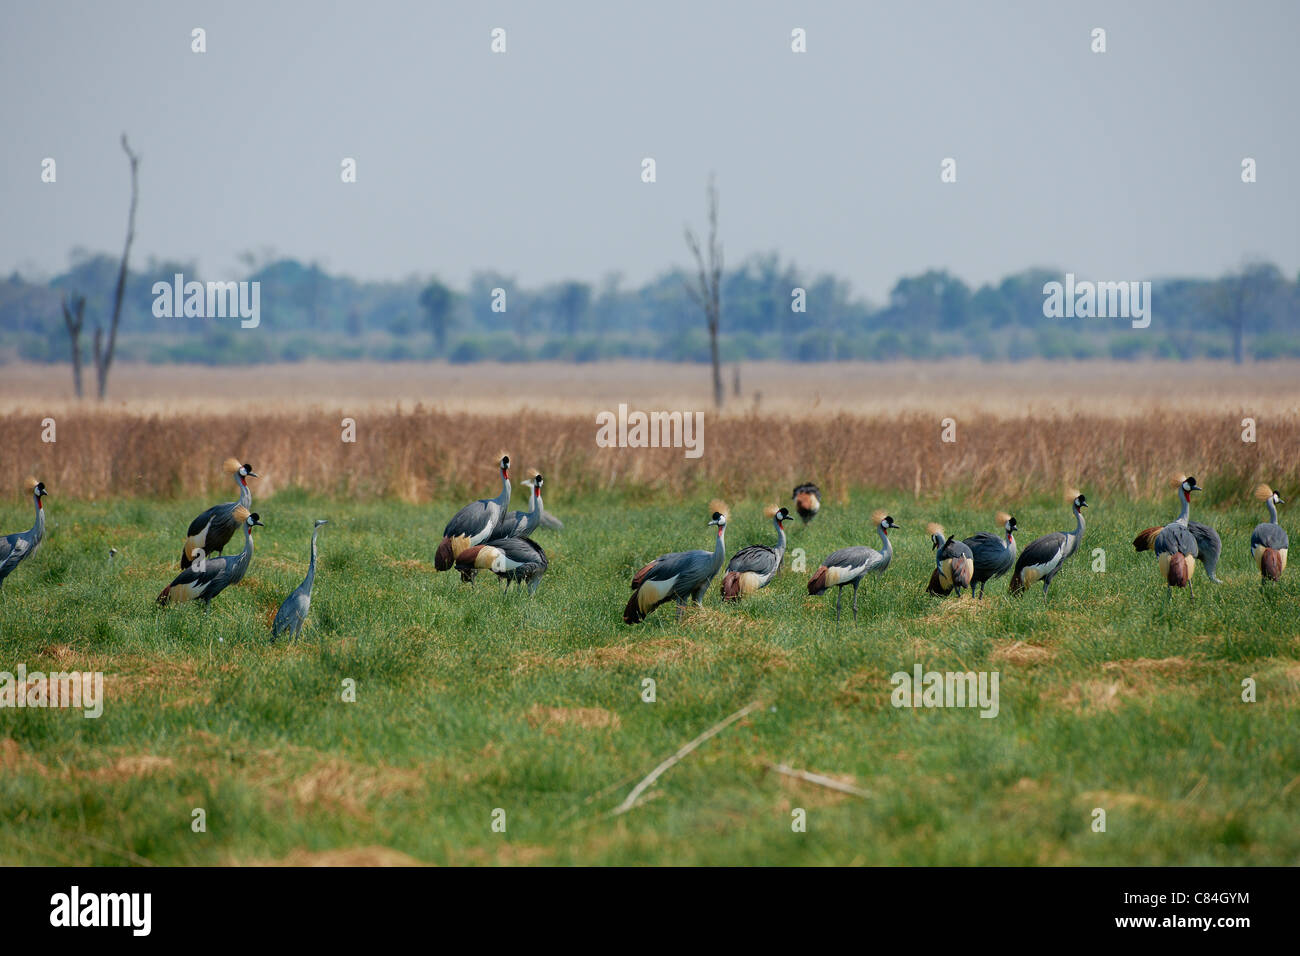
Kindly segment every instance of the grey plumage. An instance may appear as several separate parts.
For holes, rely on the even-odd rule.
[[[311,537],[309,567],[305,579],[284,601],[276,614],[272,627],[272,642],[283,633],[296,638],[300,633],[309,611],[317,564],[317,539],[321,527],[327,523],[327,519],[316,519]]]
[[[728,563],[721,587],[723,601],[733,601],[766,586],[780,569],[787,546],[787,539],[783,523],[791,518],[787,509],[779,508],[773,515],[773,524],[777,534],[776,546],[755,545],[744,548],[737,552]]]
[[[725,515],[715,511],[708,525],[718,528],[715,548],[712,552],[704,550],[696,550],[663,555],[641,568],[634,576],[631,583],[632,594],[624,610],[624,622],[630,624],[638,623],[658,606],[670,600],[677,602],[679,619],[688,600],[702,606],[702,598],[725,560]]]
[[[1011,594],[1020,594],[1031,584],[1041,580],[1043,584],[1043,595],[1047,595],[1052,580],[1064,565],[1065,561],[1077,551],[1085,531],[1086,525],[1081,511],[1088,506],[1084,495],[1080,494],[1073,498],[1072,509],[1076,519],[1076,528],[1068,532],[1053,532],[1036,539],[1022,551],[1016,561],[1010,587]]]
[[[840,601],[843,587],[851,584],[853,588],[853,619],[856,623],[858,588],[862,579],[869,573],[882,573],[888,567],[893,553],[888,531],[899,527],[891,516],[877,513],[872,516],[883,545],[879,551],[865,546],[855,546],[837,550],[825,559],[808,583],[808,593],[819,596],[831,587],[836,587],[836,622],[840,616]]]
[[[522,481],[523,485],[530,488],[530,507],[528,511],[518,510],[506,513],[495,528],[492,538],[525,537],[540,524],[542,513],[540,506],[543,477],[537,474],[533,479]]]
[[[955,590],[959,598],[963,588],[970,587],[973,594],[974,558],[971,548],[964,542],[950,535],[946,536],[942,528],[936,524],[930,524],[927,529],[931,536],[935,554],[935,568],[927,588],[928,593],[943,596]]]
[[[460,561],[470,557],[471,552],[477,552],[480,563],[484,557],[491,557],[485,567],[504,582],[504,590],[508,591],[511,583],[526,584],[530,595],[535,593],[542,577],[548,567],[548,559],[543,549],[531,538],[518,536],[496,539],[462,553]]]
[[[510,460],[508,456],[503,456],[499,463],[502,480],[502,492],[494,499],[480,499],[466,506],[456,513],[444,528],[443,536],[435,554],[434,566],[436,571],[446,571],[454,565],[459,554],[467,548],[478,545],[496,536],[496,530],[505,514],[511,495],[511,486],[509,474]]]
[[[34,482],[30,489],[34,500],[35,518],[33,527],[27,531],[7,535],[0,539],[0,586],[9,574],[23,561],[36,552],[43,540],[45,532],[45,515],[41,498],[48,495],[42,482]]]
[[[974,573],[971,586],[978,585],[981,600],[987,582],[1002,576],[1013,568],[1017,555],[1014,533],[1017,529],[1016,518],[1005,514],[1003,524],[1003,535],[986,532],[980,532],[963,540],[971,551],[974,562]]]
[[[1276,505],[1285,503],[1284,499],[1266,485],[1262,485],[1255,491],[1267,508],[1270,520],[1256,526],[1251,535],[1250,544],[1251,555],[1261,573],[1261,583],[1267,580],[1279,580],[1285,568],[1289,545],[1288,535],[1279,523]]]
[[[242,580],[251,562],[253,552],[252,529],[257,526],[263,526],[257,513],[252,513],[244,520],[245,536],[245,547],[239,554],[212,558],[205,557],[202,562],[196,561],[187,569],[183,571],[158,595],[156,602],[160,605],[176,604],[199,599],[209,606],[212,599],[228,587]]]
[[[240,520],[235,513],[239,507],[246,513],[251,507],[251,490],[247,483],[247,479],[259,477],[248,464],[239,464],[237,460],[231,459],[225,464],[240,489],[236,501],[213,506],[200,514],[189,525],[180,560],[180,569],[187,569],[193,561],[197,549],[202,549],[206,557],[220,554],[239,527]]]
[[[1221,538],[1215,529],[1205,524],[1188,520],[1187,527],[1197,544],[1197,558],[1204,564],[1206,575],[1211,582],[1218,584],[1224,583],[1216,575],[1217,564],[1222,550]]]

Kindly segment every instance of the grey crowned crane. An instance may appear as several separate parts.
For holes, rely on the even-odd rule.
[[[321,527],[327,523],[329,519],[316,519],[310,543],[310,558],[308,571],[304,580],[285,600],[280,607],[273,621],[271,641],[284,634],[294,638],[299,635],[306,619],[310,606],[318,555],[317,540]]]
[[[28,479],[26,486],[34,501],[35,517],[33,527],[27,531],[10,534],[0,538],[0,586],[9,574],[24,560],[36,551],[44,538],[46,522],[42,498],[48,494],[43,483],[34,479]]]
[[[1038,581],[1043,582],[1043,595],[1047,595],[1051,581],[1060,570],[1066,560],[1078,550],[1086,527],[1082,512],[1088,505],[1085,496],[1072,490],[1066,494],[1071,500],[1072,511],[1076,520],[1076,527],[1070,531],[1049,533],[1031,542],[1020,554],[1016,561],[1010,585],[1010,594],[1017,595],[1023,593],[1028,586]]]
[[[518,510],[505,514],[492,533],[492,540],[486,544],[494,544],[497,539],[526,537],[541,524],[544,513],[542,498],[543,477],[536,473],[533,479],[526,479],[520,483],[532,490],[530,510],[526,512]],[[455,565],[464,582],[473,582],[477,570],[490,568],[494,556],[481,550],[481,546],[473,545],[456,556]],[[467,560],[462,560],[466,552],[474,549],[475,554]]]
[[[824,560],[807,585],[809,594],[816,596],[823,593],[831,587],[836,587],[836,621],[839,622],[842,588],[850,583],[853,587],[853,618],[856,623],[858,586],[867,573],[883,573],[891,561],[893,552],[889,536],[889,530],[899,528],[894,519],[882,510],[877,510],[871,517],[882,542],[880,551],[864,546],[849,547],[834,552]]]
[[[708,525],[717,527],[715,550],[697,550],[663,555],[641,568],[633,577],[631,583],[632,594],[624,609],[623,618],[626,624],[637,624],[656,608],[670,600],[676,601],[679,621],[688,600],[702,606],[703,598],[711,582],[721,568],[725,558],[725,544],[726,508],[715,501],[713,513]]]
[[[532,479],[525,479],[521,484],[531,489],[529,511],[516,510],[508,513],[504,516],[494,532],[495,538],[516,537],[525,537],[541,524],[543,513],[542,498],[543,476],[536,473]]]
[[[252,528],[263,525],[257,513],[250,513],[241,508],[236,508],[235,516],[245,529],[245,542],[243,550],[239,554],[212,558],[206,557],[179,574],[155,599],[160,606],[183,603],[192,600],[201,600],[209,608],[211,600],[229,586],[236,584],[243,578],[251,562],[253,551]]]
[[[1017,528],[1016,518],[1004,512],[999,512],[996,517],[1003,530],[1002,535],[986,532],[979,532],[963,541],[971,550],[974,560],[974,573],[971,585],[979,585],[979,596],[982,600],[986,583],[1009,572],[1015,563],[1017,551],[1014,535]]]
[[[926,530],[932,541],[932,546],[935,551],[935,568],[926,589],[928,594],[944,596],[955,590],[959,598],[963,588],[969,588],[973,592],[973,579],[975,571],[975,562],[972,550],[965,542],[956,540],[955,536],[945,535],[944,529],[936,523],[928,523]]]
[[[1178,491],[1181,508],[1180,519],[1197,544],[1195,555],[1205,566],[1206,575],[1214,584],[1222,583],[1215,573],[1222,547],[1220,536],[1213,528],[1203,523],[1191,521],[1189,517],[1191,491],[1201,491],[1194,477],[1178,473],[1171,477],[1170,482]],[[1163,527],[1153,527],[1140,532],[1135,538],[1133,543],[1137,551],[1150,550]]]
[[[446,571],[453,567],[459,554],[467,548],[485,542],[495,535],[496,529],[505,515],[511,497],[511,486],[509,473],[510,461],[509,456],[504,456],[498,461],[503,484],[501,493],[495,499],[481,499],[466,506],[456,513],[445,527],[442,539],[435,553],[434,565],[436,571]]]
[[[1276,505],[1285,503],[1284,499],[1266,484],[1261,484],[1255,491],[1255,496],[1265,504],[1269,514],[1269,522],[1258,524],[1252,533],[1250,542],[1251,554],[1261,574],[1261,584],[1267,580],[1279,581],[1286,565],[1289,540],[1286,531],[1279,525]]]
[[[783,522],[790,520],[790,514],[786,508],[767,509],[767,515],[772,518],[777,535],[776,547],[761,545],[749,546],[738,551],[729,562],[721,584],[721,593],[724,601],[736,601],[766,586],[780,569],[787,546],[787,540]]]
[[[792,499],[795,504],[796,511],[805,526],[816,516],[820,509],[820,492],[817,486],[811,483],[805,483],[798,486],[793,490]]]
[[[251,492],[247,483],[248,479],[259,477],[248,464],[240,464],[236,458],[229,458],[223,464],[223,470],[234,478],[240,489],[237,501],[211,507],[200,514],[189,525],[180,562],[181,571],[189,568],[198,549],[202,549],[207,557],[219,555],[239,527],[241,519],[235,517],[236,509],[242,508],[246,514],[251,507]]]
[[[1137,551],[1154,550],[1157,557],[1160,573],[1167,586],[1167,593],[1171,594],[1174,587],[1187,587],[1194,598],[1191,582],[1197,556],[1199,551],[1198,542],[1189,529],[1190,496],[1192,492],[1202,490],[1193,477],[1179,475],[1176,479],[1181,502],[1181,510],[1178,518],[1164,527],[1146,529],[1135,538],[1134,545]]]
[[[530,537],[513,536],[493,540],[486,543],[468,548],[458,556],[456,566],[464,574],[465,570],[489,570],[504,582],[504,591],[508,591],[511,583],[527,584],[529,596],[535,593],[548,566],[548,559],[543,549]]]

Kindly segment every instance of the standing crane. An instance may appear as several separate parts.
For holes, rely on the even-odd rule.
[[[928,594],[944,596],[955,590],[959,598],[963,588],[970,588],[973,594],[973,579],[975,571],[975,562],[972,550],[965,542],[956,540],[954,536],[946,536],[943,527],[934,522],[927,524],[926,530],[932,541],[932,546],[936,553],[934,570],[926,589]]]
[[[1167,586],[1167,594],[1171,595],[1174,587],[1187,587],[1194,600],[1194,591],[1190,585],[1199,550],[1198,541],[1189,529],[1189,519],[1191,492],[1202,490],[1193,477],[1180,475],[1175,479],[1179,492],[1181,510],[1178,518],[1164,527],[1145,529],[1133,541],[1136,551],[1154,550],[1157,556],[1160,573]]]
[[[538,473],[531,479],[526,479],[520,483],[531,490],[529,511],[516,510],[505,514],[494,532],[495,538],[516,537],[525,537],[542,523],[543,514],[542,499],[543,476]]]
[[[793,490],[792,499],[795,504],[796,511],[805,526],[816,516],[820,509],[820,491],[814,483],[802,483]]]
[[[1286,531],[1279,525],[1276,506],[1285,503],[1284,499],[1266,484],[1262,484],[1255,489],[1255,497],[1265,503],[1270,518],[1269,522],[1258,524],[1252,533],[1250,543],[1251,553],[1261,574],[1261,584],[1267,580],[1279,581],[1286,565],[1289,540]]]
[[[715,509],[708,524],[717,528],[715,547],[713,551],[697,550],[662,555],[636,572],[631,581],[632,594],[624,610],[623,618],[626,624],[637,624],[661,604],[674,599],[678,609],[677,620],[681,619],[686,604],[689,599],[701,607],[703,598],[712,580],[722,566],[725,558],[725,545],[726,507],[715,501]]]
[[[273,621],[271,641],[284,633],[295,639],[300,633],[310,608],[312,591],[317,564],[317,540],[321,527],[327,523],[329,519],[316,519],[310,543],[310,560],[306,578],[285,600],[280,607]]]
[[[205,555],[209,557],[220,554],[239,526],[242,519],[235,517],[236,510],[242,508],[246,515],[251,506],[251,491],[248,486],[248,479],[259,477],[249,464],[240,464],[236,458],[228,458],[223,464],[223,471],[232,475],[240,489],[237,501],[211,507],[200,514],[190,524],[184,544],[180,566],[181,570],[189,569],[197,550],[202,549]]]
[[[879,551],[865,546],[854,546],[838,550],[826,558],[806,586],[810,595],[820,595],[831,587],[836,587],[836,622],[840,617],[840,601],[843,587],[849,584],[853,585],[853,619],[856,623],[858,589],[860,581],[869,573],[883,573],[892,559],[893,551],[889,536],[889,530],[899,528],[894,519],[882,510],[878,510],[871,516],[883,545]]]
[[[721,584],[722,600],[733,602],[766,586],[780,569],[787,546],[787,540],[783,523],[791,518],[787,508],[768,508],[766,514],[772,518],[777,535],[776,547],[760,545],[749,546],[738,551],[729,562]]]
[[[462,508],[446,525],[441,542],[436,550],[434,564],[436,571],[450,570],[459,554],[467,548],[485,542],[493,536],[508,507],[511,494],[511,486],[509,473],[510,461],[509,456],[503,456],[499,462],[502,481],[502,492],[495,499],[480,499]]]
[[[235,514],[237,521],[243,525],[245,532],[245,548],[237,555],[210,558],[205,556],[202,561],[196,561],[187,569],[181,572],[155,599],[160,606],[183,603],[195,599],[203,601],[206,608],[210,608],[210,601],[228,587],[242,580],[251,562],[253,551],[252,528],[263,525],[257,513],[250,513],[242,508],[237,508]]]
[[[974,573],[971,586],[979,584],[979,598],[982,599],[986,583],[1001,576],[1011,570],[1015,562],[1017,552],[1014,534],[1017,529],[1016,519],[1008,513],[1000,512],[995,517],[1003,529],[1003,535],[986,532],[980,532],[963,540],[974,556]]]
[[[0,538],[0,586],[4,580],[19,564],[37,550],[44,538],[46,524],[42,501],[47,492],[43,483],[34,479],[29,479],[26,484],[27,491],[33,496],[35,515],[33,527],[27,531],[14,533]]]
[[[1180,519],[1197,544],[1195,555],[1205,566],[1206,576],[1215,584],[1222,583],[1215,573],[1222,547],[1220,536],[1213,528],[1203,523],[1191,521],[1189,517],[1190,499],[1191,492],[1203,490],[1197,485],[1194,477],[1178,473],[1170,477],[1170,484],[1177,488],[1182,509]],[[1135,538],[1133,543],[1137,551],[1150,550],[1162,526],[1144,529]]]
[[[1076,519],[1076,527],[1071,531],[1049,533],[1031,542],[1017,558],[1010,584],[1010,594],[1021,595],[1029,585],[1041,580],[1043,584],[1043,593],[1046,598],[1051,581],[1061,568],[1066,560],[1076,552],[1082,540],[1086,525],[1081,511],[1088,506],[1084,495],[1073,490],[1066,494],[1071,500],[1072,511]]]

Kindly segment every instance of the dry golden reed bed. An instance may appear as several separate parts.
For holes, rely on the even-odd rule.
[[[1210,501],[1246,493],[1257,480],[1293,489],[1300,480],[1300,363],[992,363],[928,362],[742,365],[742,394],[721,415],[711,412],[707,366],[657,363],[481,365],[340,363],[230,368],[123,366],[114,370],[108,403],[74,401],[66,366],[6,365],[0,380],[0,496],[17,495],[28,474],[43,479],[54,494],[81,497],[226,495],[231,489],[218,464],[232,454],[266,476],[254,489],[259,499],[292,485],[327,494],[391,496],[410,501],[486,495],[496,491],[492,461],[505,451],[514,457],[517,480],[531,467],[546,473],[553,501],[595,489],[633,488],[713,495],[787,494],[795,483],[813,479],[833,501],[854,486],[890,490],[921,498],[951,489],[993,504],[1077,484],[1091,494],[1166,495],[1163,479],[1174,468],[1194,473],[1210,490]],[[599,449],[594,414],[622,403],[641,410],[706,410],[703,458],[688,461],[678,449]],[[940,421],[949,415],[957,421],[957,443],[940,442]],[[1258,443],[1241,442],[1241,420],[1248,415],[1258,422]],[[40,422],[50,416],[57,421],[57,443],[42,443]],[[340,421],[355,418],[357,443],[342,443]]]
[[[85,498],[200,495],[228,496],[231,480],[218,470],[222,459],[234,454],[265,476],[254,488],[259,499],[294,485],[324,494],[389,496],[408,501],[492,495],[498,486],[492,462],[505,451],[514,458],[516,481],[533,467],[545,473],[554,502],[591,490],[626,488],[688,494],[785,496],[797,481],[816,480],[832,502],[856,486],[924,497],[952,490],[992,504],[1061,490],[1074,483],[1091,495],[1141,497],[1169,494],[1163,480],[1173,468],[1196,474],[1215,500],[1244,495],[1260,480],[1284,490],[1300,485],[1300,416],[1258,419],[1258,443],[1243,443],[1239,414],[1152,412],[1143,417],[957,417],[957,443],[943,443],[937,415],[909,412],[892,418],[811,414],[805,418],[753,415],[713,420],[706,414],[703,457],[687,460],[680,449],[597,448],[594,416],[541,412],[483,415],[427,410],[358,414],[355,444],[341,442],[340,414],[273,410],[260,413],[252,403],[243,414],[150,416],[90,407],[58,415],[56,444],[42,443],[39,417],[11,414],[0,418],[0,489],[16,497],[27,474],[41,478],[55,495]]]

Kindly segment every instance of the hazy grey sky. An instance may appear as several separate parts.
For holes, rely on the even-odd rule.
[[[125,129],[143,158],[136,255],[196,259],[207,278],[236,278],[238,252],[264,246],[362,278],[436,273],[460,286],[476,268],[496,268],[529,283],[619,271],[635,283],[687,259],[681,227],[702,221],[705,176],[717,171],[728,261],[773,248],[808,270],[836,272],[879,301],[900,274],[944,266],[975,284],[1036,263],[1108,279],[1216,273],[1256,254],[1293,273],[1300,267],[1299,3],[1291,2],[748,2],[288,3],[4,1],[0,6],[0,268],[63,269],[72,246],[117,253],[123,234],[129,174],[117,138]],[[940,183],[940,161],[951,155],[959,163],[957,184]],[[1246,155],[1258,160],[1258,183],[1242,184],[1239,165]],[[342,157],[358,160],[358,183],[340,183]],[[508,53],[489,52],[491,28],[506,28]],[[1106,28],[1108,53],[1089,51],[1093,27]],[[41,183],[41,159],[57,159],[57,184]],[[807,29],[807,54],[790,52],[793,27]],[[207,53],[190,52],[193,27],[207,29]],[[639,181],[645,156],[657,160],[657,184]]]

